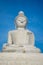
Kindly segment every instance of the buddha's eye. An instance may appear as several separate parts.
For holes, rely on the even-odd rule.
[[[17,20],[20,21],[22,20]]]

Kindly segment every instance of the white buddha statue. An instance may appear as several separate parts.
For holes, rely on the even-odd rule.
[[[6,51],[13,52],[40,52],[40,50],[38,48],[34,47],[35,40],[33,32],[31,32],[31,31],[26,29],[26,25],[28,21],[27,22],[27,17],[25,16],[23,11],[20,11],[18,14],[18,15],[15,19],[16,30],[9,31],[8,36],[8,43],[4,44],[3,46],[3,50],[1,51],[5,51],[8,52]]]

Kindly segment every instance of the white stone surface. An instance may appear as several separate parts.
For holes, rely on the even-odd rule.
[[[27,18],[24,14],[24,12],[20,11],[18,15],[15,20],[16,26],[16,30],[10,31],[8,34],[8,43],[3,45],[3,50],[1,51],[4,51],[0,53],[0,65],[43,65],[43,54],[38,52],[41,52],[39,51],[41,50],[35,47],[34,46],[34,42],[35,40],[33,32],[30,31],[25,28],[26,27],[27,19]]]
[[[43,54],[41,53],[42,54],[36,53],[27,53],[29,54],[25,53],[14,53],[10,52],[12,53],[4,52],[6,53],[0,53],[0,65],[43,65]]]
[[[8,52],[9,51],[13,52],[11,51],[16,52],[25,52],[23,51],[28,52],[38,52],[39,54],[40,51],[41,50],[35,47],[34,46],[35,40],[33,32],[31,32],[31,31],[26,29],[27,18],[24,14],[24,12],[20,11],[18,15],[15,20],[16,28],[16,30],[10,31],[9,30],[8,37],[8,43],[3,45],[3,51],[7,51]]]

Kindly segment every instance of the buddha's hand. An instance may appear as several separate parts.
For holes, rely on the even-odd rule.
[[[3,46],[3,49],[5,49],[8,45],[6,42]]]

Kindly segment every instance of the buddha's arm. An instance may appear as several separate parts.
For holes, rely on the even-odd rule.
[[[34,34],[32,32],[28,32],[29,41],[29,45],[34,45],[35,41]]]
[[[11,32],[9,32],[8,35],[8,44],[11,45],[12,43],[12,39]]]
[[[3,47],[5,50],[6,46],[13,44],[12,43],[11,32],[8,32],[8,42],[6,43],[4,43]]]
[[[35,41],[34,34],[32,33],[30,33],[29,37],[29,41],[30,45],[34,45]]]

